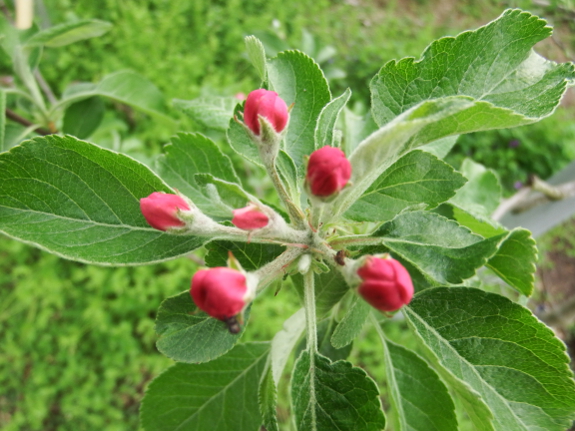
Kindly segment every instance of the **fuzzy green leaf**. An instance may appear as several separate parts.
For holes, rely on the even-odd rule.
[[[224,131],[228,129],[230,120],[233,116],[234,108],[238,102],[237,98],[229,97],[202,97],[191,100],[185,100],[175,99],[172,101],[174,107],[180,110],[205,127]]]
[[[189,290],[164,300],[160,306],[156,320],[155,330],[159,337],[156,345],[159,351],[170,358],[180,362],[195,363],[208,362],[226,353],[238,342],[245,328],[243,324],[240,334],[232,334],[223,322],[209,316],[197,308],[192,299]],[[245,323],[249,317],[249,308],[245,314]]]
[[[464,382],[481,397],[493,414],[493,427],[494,431],[529,430],[563,431],[570,427],[575,416],[575,386],[564,344],[554,336],[552,331],[534,317],[530,311],[502,296],[470,288],[453,287],[428,289],[417,294],[404,312],[419,339],[424,343],[438,364],[457,381]]]
[[[273,377],[272,368],[270,366],[263,377],[260,384],[258,397],[263,425],[266,431],[279,431],[279,427],[277,419],[277,388]]]
[[[266,55],[264,47],[261,41],[257,37],[253,36],[246,36],[244,40],[245,41],[246,49],[249,58],[252,64],[256,69],[262,81],[266,81]]]
[[[391,395],[391,401],[397,416],[397,431],[458,431],[454,404],[445,386],[431,367],[421,358],[413,352],[386,339],[383,340],[385,367],[388,385]]]
[[[156,164],[158,172],[167,183],[188,197],[201,209],[209,215],[224,217],[229,217],[231,213],[230,209],[205,193],[204,186],[198,183],[196,174],[206,173],[230,182],[240,184],[230,159],[222,153],[214,142],[199,133],[181,133],[171,138],[171,143],[164,146],[165,154],[158,157]]]
[[[62,24],[51,27],[44,30],[40,31],[26,41],[25,47],[37,47],[41,46],[54,47],[61,47],[78,41],[100,36],[106,33],[112,28],[112,24],[108,22],[99,20],[82,20],[74,22]]]
[[[199,364],[177,364],[163,373],[151,382],[143,399],[140,412],[143,429],[153,431],[202,430],[219,431],[256,431],[262,423],[257,401],[259,382],[264,372],[269,349],[269,343],[248,343],[238,345],[224,356],[210,362]]]
[[[354,295],[351,305],[344,316],[335,329],[331,338],[331,343],[335,348],[340,348],[350,344],[360,333],[371,310],[371,306],[358,295]]]
[[[274,244],[264,244],[226,241],[212,241],[205,246],[208,252],[205,258],[206,264],[210,267],[227,266],[228,253],[231,252],[238,260],[242,266],[247,271],[253,271],[272,261],[285,251],[285,247]]]
[[[299,431],[381,431],[385,426],[385,417],[382,410],[377,387],[375,383],[362,369],[354,367],[347,361],[338,361],[333,363],[328,359],[318,354],[312,355],[304,350],[296,362],[291,384],[291,396],[296,425]]]
[[[336,137],[336,131],[335,127],[339,116],[351,96],[351,90],[348,88],[342,95],[334,99],[325,106],[322,110],[319,117],[315,131],[315,150],[325,146],[339,147],[339,143]]]
[[[524,295],[529,296],[532,294],[534,286],[534,277],[538,256],[535,242],[528,230],[520,228],[516,228],[511,232],[501,244],[496,254],[488,261],[487,266],[492,270],[502,279],[517,290]]]
[[[574,66],[569,63],[559,65],[546,60],[531,50],[534,45],[551,35],[551,28],[547,26],[545,21],[529,13],[518,10],[507,10],[499,18],[475,31],[467,31],[455,37],[444,37],[432,43],[423,53],[421,59],[407,58],[400,61],[389,61],[378,73],[371,83],[373,114],[377,123],[381,126],[424,100],[460,95],[470,96],[473,100],[490,102],[495,106],[511,110],[526,118],[539,119],[552,113],[559,102],[568,82],[574,79]]]
[[[275,383],[278,384],[291,353],[302,334],[305,328],[305,310],[301,308],[286,320],[283,325],[282,330],[278,331],[272,340],[271,345],[271,361],[272,371]]]
[[[5,153],[0,154],[0,231],[20,240],[38,246],[62,257],[83,262],[107,265],[131,265],[158,262],[186,254],[202,245],[206,239],[190,236],[178,236],[159,231],[149,226],[141,213],[139,200],[155,192],[174,193],[166,184],[145,166],[128,157],[70,137],[52,135],[27,141]]]
[[[104,103],[100,97],[95,96],[72,104],[66,109],[63,120],[62,131],[67,134],[70,134],[80,139],[84,139],[90,136],[98,127],[104,117],[105,107]]]
[[[500,242],[505,238],[505,234],[486,239],[472,233],[467,229],[460,226],[455,222],[431,212],[412,212],[401,214],[392,221],[385,223],[374,235],[381,238],[381,242],[385,249],[375,251],[389,251],[393,255],[397,254],[407,261],[426,276],[435,281],[441,283],[458,284],[474,275],[477,269],[483,266],[495,253]]]
[[[391,219],[401,212],[409,208],[418,209],[433,208],[452,197],[455,193],[465,182],[465,178],[448,165],[430,153],[416,150],[405,155],[384,172],[351,207],[345,214],[348,218],[358,221],[383,221]]]
[[[314,147],[314,135],[320,114],[326,104],[330,103],[331,97],[327,82],[320,68],[310,57],[299,51],[286,51],[269,60],[267,67],[267,71],[272,90],[276,91],[288,106],[294,104],[290,114],[288,130],[286,135],[283,149],[290,155],[299,171],[299,175],[303,176],[304,156],[312,154]]]
[[[338,271],[331,271],[314,275],[315,283],[316,312],[319,318],[324,317],[343,297],[349,290],[349,286]],[[303,298],[304,284],[303,277],[299,274],[295,274],[292,279],[300,297]]]

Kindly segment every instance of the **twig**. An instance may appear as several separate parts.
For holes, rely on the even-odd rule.
[[[6,108],[6,117],[22,125],[27,127],[34,126],[34,123],[20,116],[11,110]],[[48,135],[53,134],[51,131],[44,128],[39,126],[33,130],[40,135]]]
[[[45,80],[39,69],[34,70],[34,75],[40,87],[46,96],[49,101],[52,105],[55,105],[58,101],[49,85]]]

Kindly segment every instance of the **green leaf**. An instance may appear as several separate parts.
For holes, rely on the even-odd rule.
[[[176,136],[171,138],[171,144],[164,145],[165,154],[158,157],[156,164],[158,172],[167,183],[188,197],[201,209],[206,213],[213,216],[226,217],[231,216],[231,210],[204,192],[206,187],[198,182],[197,174],[210,174],[217,178],[239,184],[239,180],[231,161],[227,155],[223,154],[214,142],[199,133],[180,133]],[[242,201],[241,207],[246,203]]]
[[[229,121],[229,126],[227,130],[227,136],[229,144],[235,152],[245,159],[259,166],[263,166],[258,149],[246,130],[245,127],[240,124],[233,118]],[[243,104],[237,104],[234,113],[235,118],[240,118],[243,113]]]
[[[275,383],[278,384],[291,353],[304,330],[306,325],[305,310],[301,307],[297,312],[284,321],[282,330],[278,331],[272,340],[271,345],[271,354],[270,352],[272,370]]]
[[[0,147],[0,153],[8,149],[5,143],[6,116],[5,114],[6,106],[6,94],[4,90],[0,90]]]
[[[331,343],[335,348],[340,348],[350,344],[360,333],[371,310],[371,306],[358,295],[354,295],[351,306],[337,326],[331,337]]]
[[[377,387],[375,383],[362,369],[354,367],[347,361],[339,361],[332,363],[326,358],[318,354],[312,355],[307,351],[303,351],[295,365],[291,385],[291,398],[297,429],[301,431],[381,431],[385,426],[385,417],[382,410]]]
[[[104,116],[105,107],[103,102],[100,97],[92,97],[72,104],[66,109],[63,120],[62,132],[70,134],[80,139],[88,138],[99,126]]]
[[[177,364],[167,370],[151,382],[143,399],[140,412],[142,426],[147,430],[161,431],[194,430],[227,431],[231,430],[244,431],[256,431],[262,423],[257,401],[259,382],[264,372],[269,349],[269,343],[248,343],[238,345],[227,354],[211,362],[199,364]]]
[[[316,311],[318,318],[324,317],[332,309],[334,305],[338,303],[349,290],[349,287],[341,274],[337,271],[333,270],[325,273],[315,274],[315,287]],[[292,279],[300,297],[303,298],[304,284],[303,278],[300,274],[292,275]]]
[[[422,101],[456,95],[470,96],[477,101],[487,101],[498,107],[509,109],[524,117],[539,119],[552,113],[559,102],[568,82],[574,78],[574,66],[570,63],[558,65],[543,58],[531,50],[534,45],[551,35],[551,29],[544,20],[520,10],[507,10],[496,20],[474,31],[467,31],[455,37],[444,37],[432,43],[424,52],[420,60],[416,61],[412,58],[388,62],[373,79],[370,86],[372,94],[372,107],[375,120],[381,126]]]
[[[328,103],[322,110],[319,117],[315,131],[315,149],[318,149],[327,146],[339,147],[338,139],[336,139],[336,131],[335,127],[339,116],[351,96],[351,91],[348,87],[342,95]]]
[[[445,157],[450,151],[457,142],[458,136],[447,136],[449,137],[442,138],[421,147],[421,150],[427,151],[435,156],[440,159],[444,159]]]
[[[517,290],[524,295],[529,296],[532,294],[534,286],[534,276],[536,269],[536,264],[538,257],[535,241],[527,229],[517,228],[510,232],[506,239],[502,242],[499,249],[495,255],[488,261],[487,266],[492,270],[502,279]]]
[[[95,96],[107,97],[112,99],[132,106],[141,110],[146,113],[163,119],[169,121],[173,121],[166,113],[166,109],[163,95],[155,85],[141,75],[131,71],[119,71],[106,76],[97,84],[82,83],[73,85],[67,89],[62,100],[54,109],[61,109],[73,103]]]
[[[338,347],[332,345],[331,339],[336,328],[336,322],[331,318],[327,318],[317,324],[317,336],[319,353],[332,361],[343,360],[347,359],[351,351],[353,346],[351,343],[344,346]]]
[[[344,107],[340,115],[340,121],[339,126],[341,127],[343,134],[342,144],[341,146],[344,153],[350,155],[362,141],[378,129],[378,127],[372,119],[371,113],[362,116],[355,113],[346,107]]]
[[[262,418],[263,425],[266,431],[279,431],[279,426],[277,420],[277,389],[273,377],[272,368],[269,366],[267,371],[264,375],[260,384],[259,391],[259,401],[260,411]]]
[[[189,290],[165,299],[158,310],[155,326],[155,330],[159,338],[156,344],[158,350],[166,356],[178,362],[195,363],[208,362],[226,353],[238,342],[245,329],[245,325],[242,325],[240,334],[231,334],[225,323],[211,317],[197,308],[192,299]],[[249,316],[249,308],[244,316],[247,323]]]
[[[264,47],[261,41],[257,37],[253,36],[246,36],[244,39],[248,56],[252,64],[256,69],[262,81],[266,81],[266,55]]]
[[[395,431],[457,431],[458,429],[454,403],[449,394],[446,387],[432,368],[421,358],[415,353],[386,339],[382,339],[384,354],[386,376],[391,397],[391,401],[397,416],[396,420],[398,424]]]
[[[59,47],[71,44],[78,41],[101,36],[106,33],[112,28],[112,24],[107,21],[95,20],[82,20],[74,22],[57,25],[38,32],[26,41],[25,46],[30,47],[44,46],[51,47]]]
[[[412,264],[416,269],[435,281],[441,283],[459,284],[464,280],[473,276],[478,268],[482,267],[495,253],[499,244],[506,235],[505,234],[486,239],[472,233],[467,229],[460,226],[455,222],[431,212],[411,212],[401,214],[391,221],[384,224],[374,235],[381,238],[382,244],[386,249],[381,251],[390,251],[392,255],[396,254]]]
[[[155,192],[174,192],[145,166],[128,157],[73,138],[51,135],[27,141],[5,153],[0,154],[0,230],[8,235],[69,259],[90,263],[109,265],[129,265],[149,263],[162,261],[186,254],[202,245],[205,240],[194,236],[183,236],[173,235],[154,229],[148,225],[140,211],[139,200]]]
[[[358,221],[373,221],[390,220],[401,212],[410,208],[417,209],[433,208],[452,197],[458,188],[465,184],[465,178],[448,165],[431,154],[419,150],[415,150],[405,155],[389,168],[368,188],[364,194],[345,214],[348,218]]]
[[[320,114],[325,105],[330,102],[331,96],[327,82],[320,68],[311,58],[299,51],[286,51],[269,60],[267,67],[268,76],[271,86],[288,105],[294,104],[293,108],[290,113],[289,125],[285,139],[285,145],[284,150],[290,155],[298,169],[300,176],[304,175],[303,168],[304,156],[309,155],[314,151],[314,135]]]
[[[442,368],[456,379],[467,383],[489,407],[493,415],[493,429],[497,431],[520,430],[531,430],[562,431],[570,427],[575,416],[575,387],[564,344],[554,336],[552,331],[534,317],[530,311],[502,296],[471,288],[453,287],[428,289],[417,294],[404,312],[419,339],[425,344]]]
[[[191,100],[187,100],[173,99],[173,106],[188,115],[195,121],[203,125],[204,127],[224,131],[228,129],[229,123],[233,116],[234,108],[239,101],[232,97],[214,97],[202,97]]]
[[[492,169],[487,169],[481,164],[474,162],[470,159],[465,159],[461,166],[460,171],[468,180],[466,184],[458,190],[454,197],[450,199],[450,203],[482,219],[488,219],[498,206],[501,198],[501,186],[497,175]]]
[[[275,244],[264,244],[226,241],[212,241],[205,246],[208,252],[205,257],[206,265],[210,267],[227,266],[228,253],[231,252],[246,271],[253,271],[272,261],[277,257],[284,252],[286,248]]]
[[[472,214],[460,208],[460,207],[447,204],[446,207],[451,209],[452,218],[454,218],[459,224],[468,228],[473,232],[486,238],[501,234],[507,232],[507,230],[497,222],[490,218],[491,217],[482,216],[476,213]]]
[[[276,164],[281,180],[286,187],[289,195],[293,202],[300,202],[300,190],[298,178],[297,169],[294,162],[288,154],[281,149],[276,160]]]

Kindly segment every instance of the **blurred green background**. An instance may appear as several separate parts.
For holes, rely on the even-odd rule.
[[[575,49],[575,4],[568,0],[533,1],[379,0],[210,0],[101,0],[97,1],[37,0],[37,21],[43,27],[86,18],[96,18],[112,22],[115,27],[104,36],[44,52],[40,70],[57,94],[73,81],[97,81],[107,74],[124,68],[139,72],[161,89],[167,99],[190,99],[204,95],[231,96],[241,92],[247,94],[260,83],[245,54],[243,37],[254,33],[264,41],[269,52],[298,47],[314,57],[326,71],[334,96],[349,87],[353,90],[351,106],[360,115],[369,109],[368,81],[387,60],[419,55],[432,40],[484,25],[509,7],[520,7],[546,17],[555,28],[554,37],[540,44],[538,51],[549,58],[560,62],[572,60]],[[138,407],[147,382],[172,363],[155,350],[154,317],[159,304],[166,297],[187,289],[202,253],[195,260],[184,258],[164,264],[132,268],[102,268],[65,261],[0,235],[0,430],[126,430],[138,428]],[[457,167],[466,156],[497,170],[508,195],[532,172],[545,179],[575,159],[575,97],[571,89],[558,113],[535,126],[463,136],[447,160]],[[104,145],[113,139],[122,150],[148,162],[177,131],[200,130],[210,134],[221,143],[223,137],[205,130],[174,109],[170,114],[178,121],[173,124],[158,121],[123,106],[110,102],[104,123],[91,139]],[[246,336],[250,339],[270,339],[286,317],[298,309],[297,296],[287,287],[275,298],[258,298]],[[383,377],[380,347],[369,333],[353,347],[352,361],[366,367],[381,384]],[[553,250],[554,238],[561,237],[572,254],[574,240],[561,226],[543,239],[545,250]],[[401,341],[405,332],[400,324],[389,328],[392,337]],[[0,61],[0,74],[6,76],[13,72]],[[0,2],[4,10],[12,10],[12,1]],[[286,419],[288,412],[280,410],[280,418]],[[287,389],[281,388],[283,400]]]

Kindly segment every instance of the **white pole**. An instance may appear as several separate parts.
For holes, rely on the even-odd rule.
[[[33,18],[33,0],[16,0],[16,28],[23,30],[30,28],[32,26]]]

